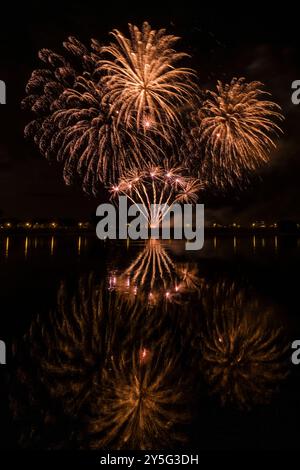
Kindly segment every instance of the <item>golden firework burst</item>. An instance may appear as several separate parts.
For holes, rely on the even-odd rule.
[[[105,71],[106,75],[103,80],[107,87],[106,96],[112,113],[118,113],[118,123],[124,122],[130,128],[135,127],[145,132],[149,131],[160,132],[167,138],[172,133],[172,129],[181,123],[180,116],[180,109],[195,95],[194,72],[190,69],[177,67],[177,63],[188,54],[175,51],[173,47],[179,38],[175,36],[166,34],[165,29],[153,30],[148,23],[144,22],[141,29],[129,23],[130,38],[125,37],[118,29],[111,32],[116,42],[102,48],[102,52],[108,54],[108,59],[101,61],[100,71]]]
[[[218,188],[224,188],[229,185],[236,186],[239,182],[243,184],[247,180],[247,176],[269,161],[271,150],[275,148],[274,136],[276,138],[281,131],[278,123],[283,119],[279,106],[274,102],[264,98],[268,93],[262,90],[263,84],[255,81],[247,83],[244,78],[235,78],[229,83],[225,84],[218,80],[217,91],[207,91],[207,95],[198,111],[193,113],[190,129],[185,135],[188,149],[196,160],[190,162],[198,173],[203,183]]]
[[[25,135],[33,138],[41,153],[51,161],[56,159],[63,164],[63,176],[67,185],[79,180],[86,192],[96,194],[102,184],[114,183],[127,168],[139,168],[146,163],[159,161],[160,150],[153,140],[144,133],[134,132],[117,121],[118,116],[103,103],[104,91],[101,81],[101,74],[97,71],[101,55],[101,48],[97,41],[93,40],[90,50],[75,38],[71,37],[63,44],[67,52],[66,57],[43,48],[38,55],[47,67],[34,71],[26,87],[27,96],[23,101],[23,107],[32,111],[36,118],[25,127]]]

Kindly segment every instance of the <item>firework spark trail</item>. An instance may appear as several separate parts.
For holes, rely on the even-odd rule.
[[[281,382],[287,377],[288,369],[285,358],[288,347],[282,327],[276,320],[273,310],[247,294],[243,289],[237,288],[236,284],[223,281],[216,285],[209,287],[207,293],[203,297],[204,315],[205,319],[202,329],[201,351],[202,355],[202,370],[213,394],[217,395],[223,405],[233,405],[242,409],[249,409],[258,404],[268,403],[278,389]]]
[[[202,186],[199,180],[185,175],[186,172],[183,167],[178,166],[169,169],[168,167],[147,165],[142,171],[130,171],[119,181],[117,185],[113,185],[111,189],[112,197],[115,198],[121,195],[127,196],[129,200],[141,210],[148,227],[158,227],[172,208],[175,203],[195,203]]]
[[[175,66],[183,58],[188,56],[184,53],[176,52],[173,47],[179,38],[172,35],[167,35],[164,29],[152,30],[148,23],[144,22],[141,30],[136,26],[129,24],[130,37],[126,38],[118,29],[111,32],[116,42],[102,48],[102,52],[108,54],[109,58],[101,62],[100,71],[104,70],[107,74],[103,81],[106,86],[106,97],[112,113],[118,112],[118,122],[124,122],[129,128],[136,127],[146,132],[150,131],[155,133],[159,132],[167,139],[172,140],[173,129],[181,124],[179,108],[191,100],[196,93],[196,87],[194,81],[195,74],[193,70]]]
[[[283,118],[279,106],[275,103],[264,98],[268,93],[262,90],[262,83],[258,82],[247,83],[243,78],[238,79],[234,78],[229,84],[218,82],[216,91],[207,91],[207,95],[198,112],[193,113],[189,131],[184,133],[186,137],[187,148],[196,159],[200,178],[209,186],[220,188],[224,188],[246,182],[248,176],[264,164],[269,161],[270,153],[275,146],[274,139],[281,131],[278,124]]]

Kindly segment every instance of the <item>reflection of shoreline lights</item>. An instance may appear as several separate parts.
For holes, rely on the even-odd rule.
[[[28,252],[28,243],[29,245],[28,241],[29,241],[28,237],[25,238],[24,248],[24,252],[25,258],[27,258]]]
[[[161,301],[177,302],[181,302],[183,299],[182,295],[189,293],[199,291],[202,281],[198,276],[198,270],[196,265],[192,263],[177,263],[173,261],[160,241],[153,239],[149,239],[145,244],[144,248],[140,251],[129,267],[120,273],[113,271],[110,274],[108,279],[109,289],[115,290],[121,294],[127,295],[129,299],[134,301],[136,297],[145,297],[149,303],[156,304]]]
[[[278,254],[280,247],[280,238],[277,236],[272,236],[272,238],[268,238],[263,242],[262,238],[258,236],[252,236],[254,237],[242,238],[236,238],[236,251],[240,246],[242,251],[245,247],[244,241],[247,240],[248,244],[253,251],[253,253],[259,252],[260,245],[264,245],[268,249],[270,253]],[[52,238],[49,233],[40,236],[28,235],[26,243],[26,238],[21,239],[21,248],[23,253],[27,256],[30,254],[34,254],[35,251],[42,254],[46,245],[49,252],[51,252]],[[2,246],[2,256],[9,258],[19,253],[19,244],[13,234],[6,234]],[[74,241],[70,246],[70,248],[75,250],[78,256],[82,255],[84,250],[88,254],[87,246],[92,243],[92,239],[85,235],[81,236],[81,244],[79,238],[75,233],[74,236]],[[210,238],[211,247],[217,251],[227,247],[226,237],[219,236]],[[54,238],[54,250],[53,255],[60,255],[62,251],[58,249],[62,240],[55,235]],[[297,249],[300,249],[300,238],[297,236]],[[129,237],[125,243],[128,250],[130,245],[130,241]],[[172,242],[169,247],[172,249]],[[136,244],[133,241],[133,246]]]
[[[256,237],[257,236],[253,235],[252,240],[253,251],[255,252],[256,248]]]
[[[82,254],[81,253],[82,239],[82,238],[80,235],[78,238],[77,247],[78,255]]]
[[[40,316],[33,323],[22,344],[14,345],[14,360],[21,360],[21,367],[17,368],[16,378],[17,384],[13,387],[11,406],[15,418],[30,424],[26,432],[22,426],[22,446],[31,447],[40,442],[41,436],[52,439],[49,448],[63,448],[64,439],[55,432],[57,408],[64,414],[64,422],[70,420],[72,432],[70,436],[64,434],[65,439],[76,443],[76,448],[152,448],[158,444],[167,446],[173,442],[184,440],[178,429],[188,419],[185,381],[179,363],[180,352],[175,347],[174,332],[164,327],[160,332],[161,311],[149,310],[137,302],[131,306],[114,293],[109,293],[103,286],[95,283],[94,276],[80,280],[79,289],[74,296],[69,296],[64,284],[59,290],[57,307],[48,317]],[[23,398],[19,401],[14,397],[18,390]],[[24,406],[24,397],[28,395],[28,407]]]
[[[288,373],[287,365],[284,360],[288,346],[284,338],[282,327],[276,325],[276,321],[274,313],[271,309],[266,307],[257,300],[249,299],[244,291],[238,289],[234,283],[222,282],[213,287],[207,294],[204,299],[205,320],[202,335],[201,351],[202,355],[202,371],[212,393],[218,396],[223,405],[233,405],[243,409],[248,409],[257,404],[268,403]]]
[[[200,182],[195,178],[186,176],[184,168],[178,166],[171,168],[146,166],[144,170],[135,171],[129,171],[125,177],[120,179],[117,185],[112,186],[111,191],[113,198],[124,194],[134,205],[141,204],[148,210],[142,212],[149,227],[158,227],[170,210],[172,205],[178,203],[196,203],[201,186]],[[158,205],[161,209],[159,212]],[[153,211],[150,210],[153,206]]]
[[[51,256],[54,256],[56,252],[56,248],[58,240],[55,235],[46,238],[40,238],[29,236],[24,237],[24,246],[23,250],[25,258],[27,258],[30,252],[39,248],[47,246],[47,250],[49,251]],[[74,242],[74,246],[76,247],[76,252],[79,257],[82,251],[82,248],[86,249],[88,242],[86,237],[79,236]],[[4,255],[7,259],[9,257],[10,247],[10,237],[8,235],[5,239],[4,250]],[[22,243],[23,246],[23,240]]]
[[[10,241],[9,237],[6,237],[5,250],[5,257],[8,258],[9,254],[9,245]]]
[[[54,253],[55,240],[54,237],[51,237],[50,248],[50,253],[52,257]]]
[[[280,112],[281,108],[273,102],[262,99],[267,93],[261,90],[262,84],[258,82],[247,83],[244,78],[234,78],[227,85],[218,80],[216,91],[207,91],[207,96],[198,112],[193,113],[190,132],[187,136],[187,145],[193,157],[191,161],[195,167],[195,155],[198,160],[200,178],[208,184],[216,188],[231,186],[235,187],[240,183],[247,181],[248,175],[253,172],[268,161],[271,150],[276,147],[273,139],[282,131],[276,122],[282,121],[283,117]]]

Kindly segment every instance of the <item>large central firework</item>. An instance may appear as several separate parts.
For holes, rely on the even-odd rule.
[[[170,134],[170,129],[180,123],[180,108],[185,104],[190,101],[195,91],[195,86],[193,82],[194,72],[186,68],[177,67],[178,62],[188,54],[175,51],[173,47],[179,38],[172,35],[167,35],[164,29],[155,30],[145,21],[141,30],[136,26],[129,24],[130,38],[125,37],[120,31],[116,30],[112,33],[116,42],[102,49],[103,53],[108,53],[110,58],[101,62],[100,69],[107,72],[103,80],[107,87],[106,95],[111,109],[111,113],[118,113],[118,122],[125,122],[127,126],[145,130],[159,130],[165,134]]]

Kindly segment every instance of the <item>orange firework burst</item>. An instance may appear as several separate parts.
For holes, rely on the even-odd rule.
[[[275,147],[274,138],[282,131],[277,123],[283,119],[278,105],[273,102],[263,98],[267,93],[261,90],[261,82],[254,82],[246,83],[244,78],[234,79],[227,85],[219,81],[217,85],[217,91],[209,91],[198,113],[194,113],[192,118],[193,122],[188,139],[188,147],[200,160],[198,170],[202,180],[219,188],[235,184],[241,180],[245,181],[246,176],[268,161],[271,149]]]
[[[107,74],[103,80],[107,87],[106,94],[112,113],[118,113],[118,122],[124,122],[129,127],[133,126],[144,131],[152,130],[161,132],[169,138],[172,129],[180,123],[180,108],[188,102],[195,93],[196,87],[193,81],[194,74],[192,70],[174,65],[188,54],[177,52],[172,47],[179,38],[175,36],[166,34],[164,29],[155,30],[145,21],[141,30],[136,26],[129,24],[130,38],[126,37],[116,29],[112,33],[116,42],[101,50],[109,55],[109,59],[103,60],[100,66],[100,70],[105,70]]]
[[[45,49],[40,50],[39,58],[46,64],[46,68],[35,70],[32,74],[26,89],[28,97],[23,100],[24,107],[30,109],[37,117],[26,126],[25,135],[33,137],[40,150],[49,160],[56,159],[64,164],[64,180],[68,185],[79,177],[85,191],[96,193],[100,183],[107,183],[115,181],[127,168],[138,168],[146,162],[157,160],[159,152],[153,141],[144,134],[130,131],[117,120],[117,114],[111,111],[108,106],[103,103],[103,87],[101,83],[101,75],[98,70],[101,53],[101,48],[97,41],[93,40],[91,46],[91,51],[75,38],[70,37],[63,45],[68,54],[67,58]]]
[[[186,175],[184,168],[179,166],[170,168],[166,166],[156,166],[146,165],[144,169],[129,171],[124,177],[120,179],[117,185],[113,185],[111,189],[112,197],[124,195],[135,205],[140,204],[145,208],[143,214],[147,222],[149,227],[158,227],[169,212],[172,206],[177,203],[194,203],[197,201],[199,192],[202,186],[199,180]]]

